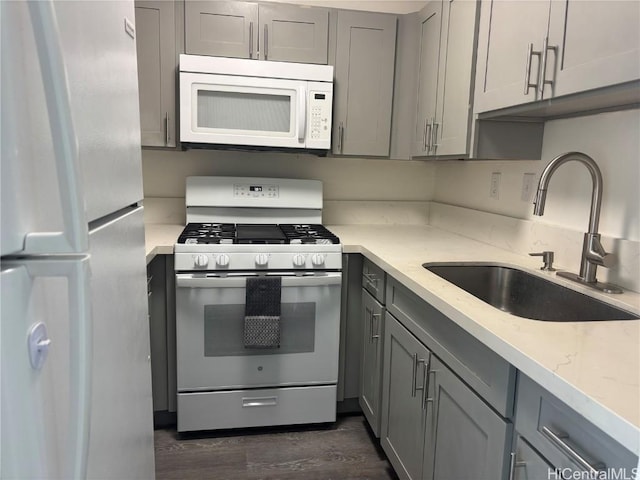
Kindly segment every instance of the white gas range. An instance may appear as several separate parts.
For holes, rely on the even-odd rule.
[[[335,420],[338,359],[342,255],[339,239],[321,225],[322,185],[319,181],[264,178],[227,177],[189,177],[186,182],[187,225],[175,246],[178,396],[178,431],[191,431],[288,424],[331,422]]]

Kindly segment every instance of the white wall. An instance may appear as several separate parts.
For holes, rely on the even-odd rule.
[[[550,121],[546,123],[541,161],[512,161],[448,162],[437,165],[433,200],[438,202],[557,225],[585,232],[588,224],[591,195],[591,179],[586,169],[575,161],[565,164],[555,173],[550,182],[544,217],[532,216],[533,203],[520,200],[523,174],[529,172],[535,173],[536,186],[541,172],[548,162],[556,156],[569,151],[580,151],[589,155],[599,164],[604,180],[604,191],[600,223],[600,232],[609,236],[636,241],[640,240],[640,110],[629,110],[575,118]],[[501,172],[500,199],[489,198],[491,172]]]

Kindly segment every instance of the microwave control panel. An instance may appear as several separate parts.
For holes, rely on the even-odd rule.
[[[315,91],[311,90],[309,93],[309,104],[308,138],[312,141],[328,141],[331,137],[332,94],[331,92],[325,91]]]

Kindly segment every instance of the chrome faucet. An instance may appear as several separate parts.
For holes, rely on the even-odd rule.
[[[581,256],[580,273],[558,272],[557,275],[609,293],[622,293],[621,289],[615,285],[599,282],[596,278],[596,270],[598,265],[610,268],[616,263],[616,256],[606,252],[601,244],[598,231],[603,185],[601,171],[594,160],[585,154],[578,152],[569,152],[556,157],[546,166],[541,175],[534,203],[534,215],[543,216],[549,181],[554,172],[563,164],[570,161],[578,161],[588,169],[592,178],[592,197],[588,231],[584,235],[583,247]]]

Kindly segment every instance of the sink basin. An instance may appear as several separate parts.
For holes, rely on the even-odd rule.
[[[624,320],[639,319],[638,315],[619,309],[608,304],[555,283],[520,269],[492,264],[474,263],[424,263],[424,268],[459,287],[483,301],[501,310],[523,318],[548,321],[579,321]]]

